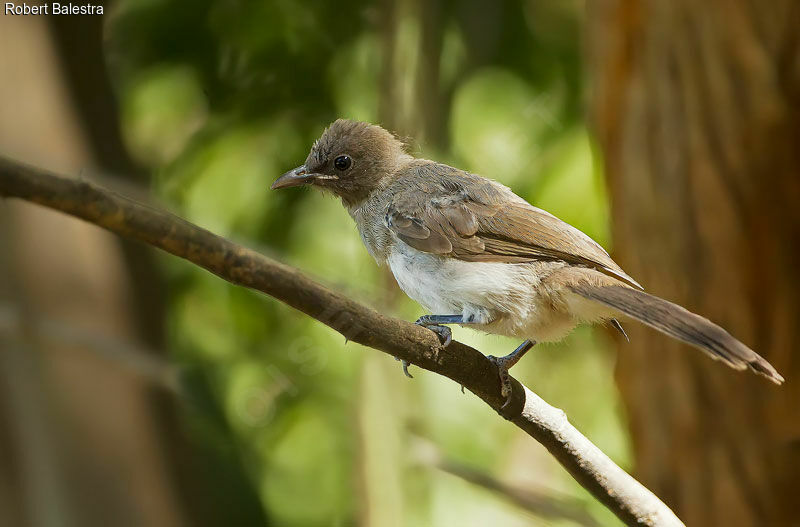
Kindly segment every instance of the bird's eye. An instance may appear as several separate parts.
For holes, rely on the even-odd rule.
[[[342,171],[346,170],[351,167],[352,162],[351,158],[346,155],[342,155],[335,158],[334,162],[334,166],[337,170]]]

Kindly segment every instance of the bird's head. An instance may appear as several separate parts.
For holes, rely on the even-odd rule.
[[[387,182],[402,164],[411,157],[404,150],[404,144],[392,134],[379,126],[352,120],[339,119],[332,123],[314,144],[304,164],[286,173],[276,180],[271,186],[272,190],[309,184],[331,192],[340,197],[347,206],[353,206],[364,200],[371,192]]]

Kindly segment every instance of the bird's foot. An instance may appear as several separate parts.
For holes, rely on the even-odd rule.
[[[442,347],[447,347],[452,341],[452,332],[450,328],[446,326],[437,325],[433,325],[429,326],[424,326],[438,335]]]
[[[502,357],[488,356],[487,358],[497,366],[501,385],[501,395],[505,401],[499,410],[504,410],[510,404],[512,397],[512,386],[510,378],[509,369],[517,363],[534,345],[536,341],[526,340],[511,353]]]
[[[511,385],[509,370],[510,366],[508,363],[507,357],[496,357],[491,355],[486,357],[497,366],[501,385],[501,395],[504,399],[505,403],[501,406],[501,410],[505,409],[511,401],[512,389],[512,383]]]
[[[425,327],[438,335],[442,347],[447,347],[452,341],[452,332],[450,328],[439,324],[443,323],[456,323],[455,319],[453,322],[442,320],[444,318],[454,318],[457,316],[448,316],[424,315],[417,320],[415,324]],[[458,321],[460,321],[462,317],[458,316]]]
[[[400,357],[394,356],[395,360],[399,361],[403,364],[402,365],[403,372],[407,378],[413,378],[413,376],[409,373],[408,368],[410,365],[409,361],[402,359],[398,358]]]
[[[462,318],[460,315],[423,315],[414,323],[433,331],[438,337],[443,348],[446,347],[452,342],[452,332],[450,328],[440,324],[449,323],[459,323]],[[409,362],[396,357],[395,359],[402,362],[403,370],[404,374],[410,378],[414,378],[408,371]]]

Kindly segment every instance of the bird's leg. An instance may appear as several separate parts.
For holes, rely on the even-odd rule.
[[[513,366],[535,345],[536,341],[526,340],[517,347],[514,351],[507,355],[502,357],[488,356],[487,358],[493,362],[498,367],[501,384],[501,395],[505,398],[505,402],[501,408],[502,411],[511,401],[512,387],[510,380],[509,369]]]
[[[414,323],[427,328],[437,334],[443,347],[449,345],[452,340],[452,332],[450,328],[441,324],[468,324],[473,322],[473,320],[465,321],[462,315],[423,315]],[[409,362],[395,357],[395,359],[402,362],[403,372],[409,379],[414,377],[408,372]]]

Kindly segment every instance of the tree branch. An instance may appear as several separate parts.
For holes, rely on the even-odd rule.
[[[180,373],[177,367],[170,364],[165,357],[165,353],[146,349],[126,340],[107,334],[102,334],[76,324],[52,318],[44,317],[25,312],[12,304],[0,303],[0,337],[7,336],[23,339],[33,334],[48,342],[56,342],[89,351],[106,360],[175,395],[183,395],[179,379]]]
[[[464,386],[498,412],[503,403],[497,369],[485,356],[475,349],[455,341],[446,348],[441,348],[438,338],[433,332],[411,323],[388,317],[318,283],[292,268],[214,234],[170,213],[130,199],[82,180],[71,179],[0,157],[0,196],[27,200],[86,220],[121,236],[149,244],[202,267],[231,283],[261,291],[324,323],[350,340],[406,360],[419,367],[447,377]],[[569,423],[564,412],[551,406],[513,378],[513,400],[502,415],[543,445],[577,481],[628,525],[667,526],[683,525],[670,509],[653,494],[618,466]]]
[[[537,516],[552,520],[565,519],[585,527],[600,527],[599,523],[585,510],[585,504],[571,496],[550,490],[535,490],[506,483],[486,473],[455,460],[446,458],[430,440],[421,436],[416,436],[412,449],[415,453],[414,457],[420,465],[437,469],[493,493],[512,504]]]

